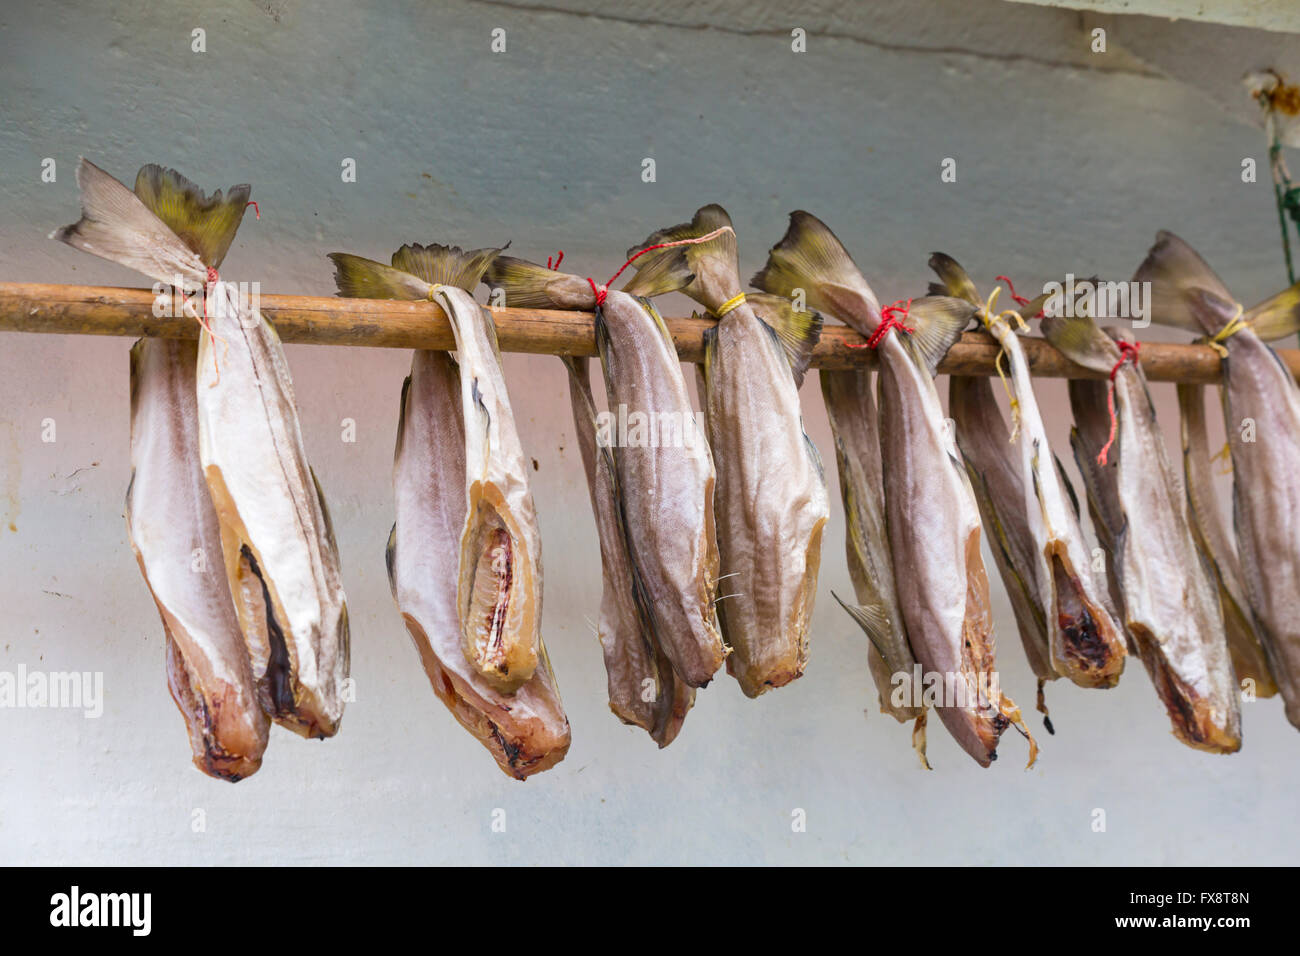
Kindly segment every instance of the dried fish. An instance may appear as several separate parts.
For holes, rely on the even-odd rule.
[[[455,361],[447,353],[423,350],[414,352],[411,373],[403,385],[393,476],[396,520],[388,541],[386,560],[391,588],[433,689],[459,723],[487,748],[504,772],[520,780],[555,765],[566,755],[570,742],[570,729],[544,646],[532,676],[510,694],[503,691],[470,663],[463,652],[460,606],[458,596],[460,550],[468,509],[464,486],[466,448],[461,376]]]
[[[802,288],[809,306],[841,320],[866,335],[877,337],[881,449],[885,511],[894,568],[907,570],[896,575],[897,595],[913,652],[924,669],[926,681],[937,681],[944,692],[933,702],[943,723],[967,752],[984,767],[996,758],[997,741],[1007,726],[1014,724],[1029,738],[1031,766],[1037,749],[1013,701],[1001,693],[997,675],[987,579],[980,551],[979,511],[960,454],[949,432],[933,380],[934,367],[976,311],[968,303],[948,297],[929,297],[912,302],[907,318],[912,334],[884,320],[876,297],[841,243],[819,219],[797,210],[783,239],[771,250],[766,267],[753,279],[756,286],[785,297]]]
[[[1288,370],[1265,342],[1295,332],[1300,325],[1300,283],[1246,311],[1236,303],[1221,281],[1192,248],[1171,233],[1161,232],[1133,280],[1151,283],[1151,309],[1153,320],[1206,335],[1222,354],[1223,405],[1233,472],[1233,514],[1241,571],[1240,580],[1271,670],[1286,705],[1288,721],[1300,728],[1300,391]],[[1227,559],[1225,549],[1219,549],[1215,560],[1222,571]]]
[[[1107,550],[1113,590],[1118,590],[1124,625],[1170,717],[1174,735],[1191,747],[1214,752],[1232,752],[1240,748],[1239,702],[1216,590],[1202,561],[1189,526],[1185,498],[1169,461],[1141,368],[1116,342],[1132,342],[1125,330],[1101,330],[1091,318],[1075,310],[1076,316],[1050,315],[1041,322],[1046,337],[1072,361],[1110,376],[1110,381],[1072,379],[1068,386],[1075,422],[1070,441],[1086,485],[1098,534]],[[1113,389],[1114,432],[1108,404],[1108,389]],[[1107,458],[1098,458],[1114,434]]]
[[[1198,546],[1219,592],[1229,650],[1238,681],[1252,680],[1256,697],[1271,697],[1277,693],[1260,634],[1246,598],[1241,569],[1234,540],[1224,524],[1215,494],[1204,406],[1205,386],[1180,382],[1176,387],[1180,410],[1184,478],[1192,530]]]
[[[468,507],[460,545],[458,596],[463,653],[475,670],[506,694],[527,683],[537,665],[541,648],[542,575],[539,532],[528,477],[528,465],[515,425],[491,316],[470,294],[501,249],[483,249],[466,252],[457,247],[405,245],[392,256],[392,266],[341,253],[332,253],[340,295],[357,297],[437,300],[449,318],[455,335],[462,394],[466,471],[462,478]]]
[[[978,318],[1001,347],[1000,364],[1005,358],[1013,424],[1010,435],[994,401],[989,381],[978,386],[956,376],[950,383],[950,410],[957,425],[957,438],[981,503],[986,526],[993,528],[993,550],[1013,605],[1029,600],[1034,608],[1017,611],[1017,620],[1030,664],[1039,680],[1040,710],[1042,705],[1042,682],[1060,675],[1085,688],[1109,688],[1117,683],[1125,663],[1123,636],[1107,608],[1102,583],[1093,576],[1090,553],[1079,525],[1076,500],[1058,470],[1036,400],[1027,361],[1012,323],[1025,325],[1018,311],[994,312],[997,290],[982,304],[966,271],[949,256],[934,252],[929,265],[941,279],[941,288],[976,305]],[[1009,456],[1008,442],[1019,444],[1020,471],[1014,477],[997,461]],[[1026,307],[1029,316],[1036,315],[1043,302]],[[969,398],[972,408],[962,407]]]
[[[232,283],[220,281],[216,271],[242,218],[249,191],[245,185],[209,197],[177,172],[151,165],[141,168],[134,193],[84,158],[77,170],[84,214],[79,222],[56,232],[54,238],[186,289],[205,288],[199,351],[197,395],[201,461],[221,531],[224,560],[262,705],[278,723],[304,736],[328,737],[337,731],[342,715],[349,664],[348,618],[336,547],[323,497],[307,462],[287,363],[277,334]]]
[[[789,301],[769,296],[741,295],[735,234],[725,210],[712,204],[699,210],[692,221],[655,233],[628,254],[638,272],[624,291],[649,297],[682,290],[719,317],[718,325],[705,333],[705,359],[700,379],[707,431],[717,473],[715,508],[721,574],[729,593],[719,597],[717,607],[723,638],[733,649],[726,666],[749,698],[788,683],[802,675],[808,656],[808,632],[815,597],[822,533],[830,509],[819,454],[803,429],[797,388],[820,332],[821,319],[815,312],[795,312]]]
[[[142,338],[131,349],[131,439],[132,479],[126,495],[127,526],[136,557],[159,611],[165,630],[168,680],[171,693],[186,722],[195,766],[211,776],[237,781],[259,770],[267,743],[270,720],[260,706],[248,656],[223,567],[216,562],[221,550],[220,531],[199,460],[199,432],[195,388],[198,349],[195,341]]]
[[[726,652],[715,622],[714,598],[719,562],[713,516],[714,468],[707,439],[697,427],[677,353],[663,320],[650,302],[617,292],[608,292],[598,306],[591,282],[502,255],[489,270],[489,284],[504,289],[511,306],[592,310],[612,422],[629,422],[628,427],[601,425],[592,395],[585,361],[567,360],[575,423],[583,449],[605,565],[605,589],[600,634],[610,680],[611,705],[621,718],[653,730],[663,722],[656,714],[666,700],[687,699],[676,685],[705,686],[721,664]],[[644,701],[645,687],[633,688],[624,662],[632,656],[642,662],[636,672],[645,680],[648,668],[662,653],[678,676],[663,685],[652,701]],[[638,628],[628,614],[607,613],[634,600],[643,621]],[[617,704],[635,697],[641,706]],[[626,646],[635,641],[643,643],[639,650]]]
[[[894,569],[889,550],[884,510],[882,467],[877,418],[870,370],[862,368],[847,370],[820,370],[819,378],[835,444],[842,499],[846,521],[846,548],[848,569],[858,604],[840,603],[868,636],[870,647],[868,662],[878,694],[881,711],[901,721],[918,720],[919,756],[925,765],[923,707],[916,705],[912,677],[917,662],[909,642],[895,588]]]

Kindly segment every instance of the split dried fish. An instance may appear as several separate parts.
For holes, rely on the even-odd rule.
[[[917,661],[911,649],[896,592],[894,569],[889,550],[884,508],[881,451],[871,372],[865,368],[846,370],[821,370],[818,375],[834,441],[846,524],[847,565],[857,601],[855,605],[839,602],[869,637],[868,663],[878,694],[881,711],[902,722],[915,719],[914,739],[921,762],[928,767],[925,755],[925,708],[916,704],[912,678]]]
[[[717,326],[704,333],[705,357],[700,379],[706,426],[717,473],[715,509],[721,576],[728,593],[718,597],[718,616],[724,640],[733,648],[726,667],[749,698],[797,679],[804,672],[820,557],[821,535],[830,510],[820,456],[803,428],[797,388],[820,333],[821,319],[815,312],[795,312],[788,300],[759,295],[741,296],[735,233],[725,210],[713,204],[699,209],[692,221],[657,232],[627,253],[638,273],[623,291],[648,297],[681,290],[720,317]],[[650,250],[652,246],[687,241],[691,243]]]
[[[934,368],[975,312],[969,303],[949,297],[929,297],[912,302],[907,319],[913,333],[897,328],[878,342],[878,388],[885,513],[894,567],[906,570],[896,575],[897,593],[911,647],[928,680],[937,680],[945,691],[934,701],[939,717],[962,747],[984,767],[996,758],[997,741],[1012,723],[1030,740],[1030,766],[1036,757],[1036,747],[1013,701],[1001,693],[997,675],[988,584],[980,551],[980,522],[977,504],[958,450],[949,431],[933,380]],[[785,297],[802,288],[809,305],[871,337],[883,321],[877,298],[841,243],[819,219],[797,210],[783,239],[771,251],[766,267],[753,279],[756,286]]]
[[[1151,283],[1151,312],[1153,320],[1207,336],[1221,351],[1223,407],[1233,472],[1233,514],[1241,571],[1240,580],[1268,660],[1269,667],[1284,700],[1289,722],[1300,728],[1300,393],[1289,371],[1265,342],[1295,332],[1300,325],[1300,283],[1246,311],[1237,304],[1218,277],[1192,248],[1172,233],[1161,232],[1133,280]],[[1227,567],[1227,550],[1219,548],[1214,559],[1220,569]]]
[[[308,465],[287,363],[277,334],[232,283],[220,281],[216,272],[241,221],[250,189],[243,185],[209,197],[177,172],[151,165],[141,168],[134,192],[83,158],[77,172],[83,210],[82,220],[53,234],[56,239],[188,290],[205,289],[199,350],[197,397],[201,462],[220,527],[226,569],[263,709],[282,725],[304,736],[325,737],[335,734],[342,716],[349,665],[348,618],[335,541],[321,491]]]
[[[957,424],[957,438],[982,506],[986,526],[994,529],[992,544],[1013,607],[1028,600],[1034,608],[1017,610],[1017,620],[1030,664],[1039,680],[1040,707],[1043,711],[1042,682],[1063,675],[1082,688],[1110,688],[1118,682],[1125,663],[1124,637],[1107,607],[1103,583],[1093,575],[1091,555],[1078,520],[1077,499],[1061,475],[1039,411],[1027,360],[1013,324],[1024,325],[1024,317],[1016,311],[993,312],[997,291],[983,304],[967,272],[949,256],[935,252],[928,263],[942,281],[938,288],[971,302],[987,331],[1001,347],[1000,364],[1005,358],[1013,424],[1010,434],[994,400],[990,380],[978,385],[956,376],[950,381],[950,411]],[[1013,475],[999,460],[1009,458],[1012,442],[1019,445],[1019,471]],[[1044,303],[1040,301],[1024,308],[1030,316],[1036,315]]]
[[[532,676],[510,694],[503,691],[470,663],[463,652],[458,589],[461,545],[468,509],[465,488],[466,449],[461,374],[456,363],[447,353],[423,350],[414,352],[411,372],[403,387],[393,475],[396,520],[389,538],[386,559],[391,588],[433,689],[459,723],[487,748],[504,772],[521,780],[561,762],[570,746],[570,728],[544,646]]]
[[[528,463],[516,429],[491,316],[469,292],[501,249],[463,251],[457,247],[405,245],[392,256],[392,266],[341,253],[331,254],[341,296],[438,301],[449,319],[456,339],[464,429],[466,470],[462,480],[468,506],[459,548],[458,596],[463,653],[475,670],[504,693],[518,689],[532,677],[541,651],[542,578],[540,535],[528,478]]]
[[[697,427],[677,353],[666,326],[650,302],[610,291],[599,306],[591,282],[502,255],[489,270],[489,284],[505,290],[508,304],[522,308],[559,308],[592,311],[611,419],[632,423],[619,434],[599,423],[585,360],[564,360],[570,374],[570,395],[601,540],[605,579],[600,636],[610,680],[611,706],[623,720],[645,727],[665,746],[663,707],[689,701],[680,685],[705,686],[721,665],[725,652],[713,609],[719,559],[712,514],[715,473],[707,439]],[[676,676],[659,673],[658,657],[668,659]],[[651,701],[642,682],[651,678],[658,689]],[[680,719],[668,723],[675,735]],[[640,622],[627,611],[637,608]]]
[[[199,460],[199,431],[195,389],[198,349],[195,341],[142,338],[131,349],[131,441],[132,479],[126,495],[127,527],[140,568],[157,605],[165,630],[168,680],[171,693],[186,722],[195,765],[210,776],[237,781],[259,770],[267,743],[270,720],[260,706],[248,656],[223,566],[216,562],[222,551],[220,531]]]
[[[1073,362],[1110,376],[1110,380],[1071,379],[1069,392],[1075,423],[1070,442],[1087,488],[1095,526],[1106,550],[1113,589],[1117,592],[1124,625],[1170,717],[1174,735],[1190,746],[1213,752],[1233,752],[1240,748],[1240,707],[1217,592],[1202,561],[1188,521],[1186,502],[1167,455],[1141,367],[1114,343],[1132,341],[1124,329],[1101,330],[1089,316],[1047,316],[1041,324],[1046,337]],[[1107,388],[1113,388],[1115,416],[1114,440],[1105,465],[1097,460],[1112,435]]]

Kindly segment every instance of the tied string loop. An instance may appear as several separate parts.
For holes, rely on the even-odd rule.
[[[597,308],[602,307],[605,301],[609,288],[634,261],[644,254],[655,250],[706,243],[726,233],[734,233],[734,229],[730,226],[723,226],[703,236],[650,245],[640,250],[630,257],[626,261],[608,281],[602,285],[597,285],[591,277],[586,278],[595,296],[595,304]]]
[[[907,318],[913,301],[910,297],[905,301],[900,299],[891,304],[881,308],[881,321],[866,342],[862,344],[845,343],[846,347],[853,349],[877,349],[888,333],[896,328],[910,334],[916,330],[903,324],[903,320]]]
[[[203,292],[203,314],[199,321],[201,326],[213,340],[221,344],[224,353],[228,351],[228,341],[216,333],[211,325],[208,303],[210,292],[214,290],[220,279],[218,271],[215,267],[207,266],[206,271],[205,284]],[[216,387],[220,382],[220,366],[214,349],[213,354],[213,364],[216,377],[209,387]],[[257,202],[251,200],[246,202],[245,209],[249,206],[253,206],[255,211],[255,218],[260,221],[260,208]]]
[[[1243,318],[1244,308],[1239,302],[1233,317],[1214,335],[1208,338],[1206,343],[1217,352],[1221,359],[1228,359],[1228,352],[1223,343],[1233,335],[1245,328],[1249,327],[1250,323]]]
[[[547,268],[553,271],[558,271],[565,255],[563,250],[559,250],[556,257],[548,256]],[[554,257],[554,265],[552,265],[552,260]]]
[[[1031,304],[1031,300],[1023,296],[1017,294],[1011,279],[1007,276],[1003,275],[998,275],[994,279],[1005,283],[1013,300],[1019,305],[1023,307]],[[1038,319],[1043,317],[1045,313],[1045,306],[1030,318]]]
[[[746,302],[746,294],[741,292],[721,304],[713,313],[716,318],[720,319],[738,307]]]
[[[986,329],[991,332],[997,324],[1009,325],[1013,320],[1021,331],[1027,330],[1027,325],[1019,312],[1010,309],[999,312],[994,312],[995,305],[1000,293],[1000,288],[995,288],[978,314]],[[1020,404],[1004,369],[1004,361],[1007,352],[1004,347],[999,349],[995,362],[995,368],[1007,397],[1012,420],[1009,442],[1014,444],[1018,438],[1020,423]],[[1021,305],[1027,304],[1028,300],[1016,295],[1012,287],[1011,295]],[[1000,275],[998,279],[1006,279]],[[1009,287],[1011,281],[1006,280]]]
[[[1107,465],[1108,455],[1117,435],[1117,415],[1114,397],[1116,375],[1125,362],[1131,359],[1135,367],[1138,367],[1139,359],[1140,343],[1119,340],[1115,342],[1120,352],[1120,357],[1110,371],[1107,393],[1107,400],[1110,425],[1108,440],[1098,454],[1096,460],[1099,465],[1103,466]]]

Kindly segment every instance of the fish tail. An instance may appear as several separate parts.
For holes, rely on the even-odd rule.
[[[1120,352],[1113,342],[1089,315],[1050,315],[1043,318],[1041,325],[1042,331],[1051,344],[1078,365],[1109,374],[1120,357]]]
[[[769,252],[767,263],[751,280],[751,285],[773,295],[790,298],[802,291],[809,306],[842,318],[846,310],[834,308],[840,298],[836,290],[863,289],[865,284],[860,271],[843,245],[831,230],[817,217],[803,210],[796,210],[790,214],[789,224],[783,237]],[[870,304],[877,313],[879,308],[872,296]]]
[[[1215,320],[1203,310],[1196,309],[1194,303],[1197,291],[1208,293],[1219,300],[1232,304],[1232,298],[1220,279],[1192,247],[1176,235],[1162,230],[1133,276],[1134,283],[1150,283],[1149,313],[1152,321],[1194,332],[1217,333],[1226,322]]]
[[[485,273],[497,256],[509,246],[465,251],[459,247],[436,244],[422,245],[416,243],[402,246],[392,257],[392,266],[417,277],[432,285],[456,286],[470,293],[482,281]]]
[[[902,320],[911,330],[908,340],[916,356],[934,376],[939,364],[974,316],[976,307],[964,299],[948,296],[928,296],[914,301],[909,305],[906,318]]]
[[[161,220],[209,267],[215,269],[221,264],[241,223],[250,200],[251,186],[246,184],[231,186],[224,195],[220,188],[208,196],[194,183],[174,169],[149,164],[142,167],[137,174],[134,191],[143,203]]]
[[[756,316],[775,332],[785,352],[797,384],[802,384],[803,376],[811,362],[813,351],[819,339],[823,326],[823,320],[820,314],[812,310],[799,311],[794,308],[790,300],[780,296],[761,293],[750,293],[746,300],[754,310]]]
[[[941,280],[939,284],[931,284],[930,289],[931,293],[959,298],[977,306],[981,304],[975,285],[966,270],[953,258],[941,252],[933,252],[928,261],[929,266]]]
[[[1264,341],[1273,341],[1300,332],[1300,281],[1248,310],[1245,314],[1245,319],[1258,337]]]
[[[413,275],[380,262],[347,253],[328,253],[335,267],[335,278],[338,296],[349,298],[421,300],[429,298],[431,285]]]
[[[736,238],[729,215],[720,205],[710,204],[698,210],[691,221],[653,232],[646,240],[628,250],[627,257],[636,274],[622,289],[629,294],[651,297],[677,291],[692,295],[699,264],[713,258],[722,260],[728,268],[735,269],[738,258]],[[692,242],[714,233],[718,234],[703,242]]]
[[[483,280],[490,288],[504,290],[507,305],[516,308],[560,308],[590,311],[594,308],[596,295],[593,287],[587,280],[515,257],[500,255],[495,257],[486,270]]]

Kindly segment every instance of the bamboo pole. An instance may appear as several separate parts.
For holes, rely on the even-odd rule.
[[[393,348],[454,349],[454,338],[446,317],[435,303],[266,294],[260,297],[260,310],[287,343]],[[154,317],[154,293],[142,289],[0,282],[0,330],[39,333],[192,338],[198,335],[198,324],[190,317]],[[591,313],[525,309],[492,309],[501,350],[520,353],[595,356],[596,352]],[[1220,380],[1219,356],[1209,346],[1146,342],[1141,349],[1141,364],[1149,380],[1212,384]],[[982,376],[994,375],[999,346],[984,332],[968,332],[954,345],[939,367],[940,373]],[[813,367],[843,369],[874,362],[871,350],[850,348],[863,343],[863,337],[844,326],[827,325],[813,354]],[[1102,374],[1077,366],[1039,336],[1024,336],[1022,342],[1033,376],[1055,378],[1104,378]],[[710,319],[680,318],[666,321],[682,360],[699,363],[703,356],[703,332],[714,324]],[[1276,352],[1294,376],[1300,377],[1300,349],[1281,349]]]

